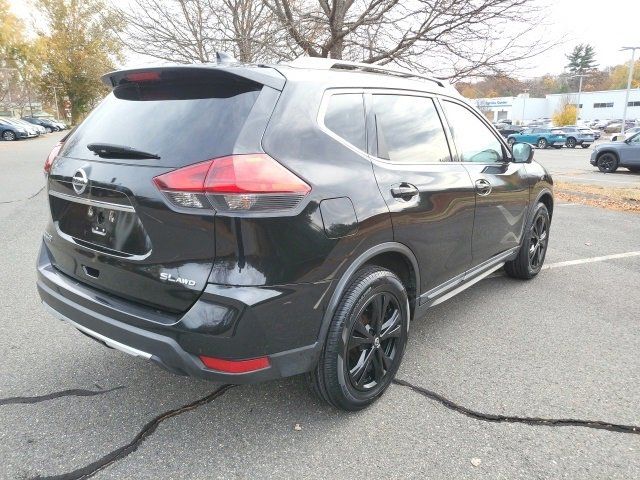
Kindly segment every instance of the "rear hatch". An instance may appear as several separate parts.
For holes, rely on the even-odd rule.
[[[48,190],[52,221],[50,226],[47,245],[53,265],[66,275],[110,293],[172,313],[184,312],[195,302],[205,287],[215,256],[214,210],[208,204],[174,203],[155,186],[153,178],[172,170],[234,153],[243,148],[259,149],[260,129],[264,128],[273,105],[264,106],[264,91],[269,90],[268,101],[274,103],[275,89],[242,74],[245,69],[191,68],[182,67],[116,73],[106,78],[116,88],[66,140],[49,173]]]

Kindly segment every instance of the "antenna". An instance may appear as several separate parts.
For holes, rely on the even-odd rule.
[[[219,64],[223,64],[238,63],[238,61],[230,54],[226,52],[216,52],[216,62]]]

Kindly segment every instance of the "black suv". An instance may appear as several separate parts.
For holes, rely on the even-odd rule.
[[[511,148],[483,116],[440,80],[372,66],[331,60],[303,59],[284,66],[231,64],[178,66],[112,72],[103,79],[114,91],[48,157],[45,166],[50,214],[38,260],[38,291],[47,310],[103,344],[152,361],[174,373],[233,383],[247,383],[306,373],[316,393],[335,406],[351,411],[366,407],[386,390],[401,363],[411,320],[504,266],[508,275],[528,280],[540,272],[546,253],[553,202],[551,178],[542,166],[532,161],[532,146],[518,143]]]

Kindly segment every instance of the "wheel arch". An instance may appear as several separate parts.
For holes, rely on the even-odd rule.
[[[339,278],[325,309],[318,339],[320,344],[324,345],[328,329],[341,297],[355,274],[360,268],[366,265],[376,265],[391,270],[400,278],[407,290],[411,315],[415,312],[419,296],[420,280],[420,274],[417,259],[408,246],[398,242],[386,242],[370,248],[358,256],[346,269]]]
[[[613,149],[604,149],[599,151],[596,157],[596,159],[598,159],[603,155],[608,153],[613,154],[618,162],[621,160],[617,151]]]
[[[549,213],[550,220],[552,218],[553,214],[554,203],[553,196],[550,190],[544,188],[538,195],[536,201],[534,205],[541,202],[545,205]]]

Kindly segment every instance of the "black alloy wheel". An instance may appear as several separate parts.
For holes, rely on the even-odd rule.
[[[369,299],[367,304],[363,307],[354,322],[346,345],[345,354],[347,374],[352,386],[357,390],[368,391],[383,383],[385,376],[389,374],[399,350],[398,344],[402,328],[400,320],[402,314],[397,300],[393,294],[386,292],[380,292]]]
[[[569,137],[566,142],[566,146],[569,148],[575,148],[577,143],[575,138]]]
[[[527,280],[533,278],[541,271],[546,255],[549,239],[550,223],[550,217],[546,205],[541,202],[537,204],[526,230],[517,256],[512,260],[506,262],[504,266],[505,271],[510,277]]]
[[[548,242],[548,217],[541,212],[538,212],[531,227],[530,232],[529,252],[528,254],[530,270],[539,271],[543,264],[546,253]]]
[[[618,166],[618,162],[617,158],[614,154],[610,153],[604,153],[598,157],[597,162],[597,166],[600,171],[604,173],[612,173],[616,171]]]
[[[352,282],[342,295],[331,322],[323,350],[316,366],[308,376],[310,386],[316,395],[335,407],[349,411],[361,410],[371,404],[386,391],[399,368],[406,345],[410,314],[407,292],[402,282],[394,273],[384,268],[372,265],[364,267],[354,274]]]
[[[544,138],[540,138],[537,143],[537,147],[540,149],[546,149],[548,145],[548,144],[547,140]]]

